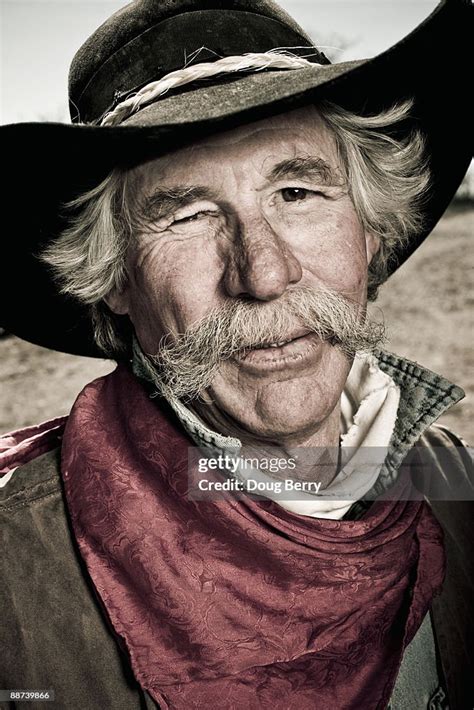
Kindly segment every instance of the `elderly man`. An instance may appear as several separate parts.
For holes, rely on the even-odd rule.
[[[462,179],[469,157],[461,78],[470,8],[462,2],[444,2],[409,38],[376,59],[331,65],[293,20],[268,0],[223,3],[135,0],[101,26],[78,52],[71,67],[70,95],[73,125],[6,127],[12,136],[21,130],[21,153],[12,164],[10,204],[19,206],[17,180],[42,167],[16,241],[8,246],[8,284],[28,277],[35,301],[9,303],[3,324],[25,339],[65,351],[114,357],[118,369],[84,388],[68,416],[4,437],[2,454],[3,606],[9,653],[1,674],[5,701],[50,699],[63,708],[334,708],[467,708],[470,701],[468,601],[473,582],[469,570],[468,503],[473,491],[466,451],[455,435],[432,422],[464,394],[457,386],[415,364],[379,350],[384,329],[366,316],[367,300],[430,232]],[[438,43],[443,38],[445,54],[456,49],[459,72],[440,96]]]

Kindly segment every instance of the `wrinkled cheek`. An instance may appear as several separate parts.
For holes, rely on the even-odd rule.
[[[178,298],[179,293],[174,284],[176,278],[168,274],[162,274],[152,281],[148,278],[141,280],[138,307],[136,315],[142,331],[147,338],[147,330],[154,340],[168,334],[176,334],[185,330],[186,316],[186,310],[185,303]]]
[[[352,298],[357,298],[365,293],[367,281],[367,266],[365,255],[358,250],[347,248],[335,249],[329,253],[320,252],[319,254],[313,255],[310,261],[309,271],[315,276],[319,283],[337,292]]]
[[[134,326],[137,337],[143,349],[149,353],[156,353],[160,340],[165,333],[165,329],[162,317],[162,311],[158,308],[155,295],[141,293],[135,300],[133,307],[130,312],[130,318]]]
[[[213,304],[215,294],[219,281],[219,275],[202,242],[200,248],[187,248],[186,251],[172,250],[165,257],[161,256],[159,269],[142,269],[136,276],[137,308],[134,314],[146,339],[151,340],[144,331],[148,328],[161,337],[168,334],[174,335],[183,334],[189,327],[203,318]]]
[[[149,353],[156,353],[161,337],[166,333],[166,303],[163,296],[164,286],[162,274],[151,266],[150,259],[147,263],[133,268],[132,276],[130,282],[130,301],[129,316],[135,330],[138,339],[143,349]]]
[[[357,298],[365,293],[367,278],[367,262],[365,236],[355,214],[347,216],[337,215],[332,211],[322,212],[312,219],[312,224],[302,219],[298,225],[299,229],[297,238],[294,242],[295,247],[294,254],[297,255],[304,270],[320,284],[352,298]]]

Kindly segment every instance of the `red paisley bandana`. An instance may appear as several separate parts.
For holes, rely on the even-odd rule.
[[[96,590],[121,645],[127,650],[136,678],[163,708],[239,708],[283,710],[386,708],[405,647],[414,635],[444,577],[444,556],[441,530],[426,503],[419,501],[376,501],[360,521],[343,521],[309,518],[288,512],[274,502],[250,498],[210,501],[187,500],[188,438],[172,418],[164,414],[125,365],[87,386],[77,399],[67,423],[63,443],[62,473],[74,534]]]

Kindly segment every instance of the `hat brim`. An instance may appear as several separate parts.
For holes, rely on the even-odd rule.
[[[375,58],[293,70],[255,73],[167,96],[144,108],[117,127],[101,127],[77,124],[29,123],[4,126],[4,173],[7,177],[3,200],[15,220],[14,232],[4,237],[1,282],[1,324],[9,331],[31,342],[50,348],[79,355],[102,356],[94,343],[88,309],[59,293],[47,269],[37,258],[37,254],[64,226],[58,212],[60,205],[100,182],[116,164],[128,165],[168,153],[208,135],[325,99],[355,111],[372,114],[408,98],[414,98],[413,118],[402,129],[409,130],[416,124],[427,136],[433,185],[425,207],[425,227],[409,243],[400,248],[390,267],[392,272],[402,264],[430,233],[451,200],[469,165],[472,149],[468,119],[470,113],[467,86],[471,73],[470,40],[472,8],[458,0],[444,0],[428,18],[403,40]]]

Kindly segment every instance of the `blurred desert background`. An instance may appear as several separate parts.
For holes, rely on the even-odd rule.
[[[474,321],[472,292],[474,265],[473,235],[474,229],[474,203],[468,199],[461,199],[453,203],[430,237],[381,289],[375,307],[383,312],[390,336],[387,348],[441,374],[462,387],[467,396],[439,420],[472,444],[474,440],[472,426],[474,411],[474,376],[472,365]],[[111,361],[77,357],[51,351],[28,343],[13,336],[7,335],[0,339],[0,382],[2,394],[0,408],[0,430],[4,432],[67,413],[79,392],[86,383],[111,371],[116,365]]]

